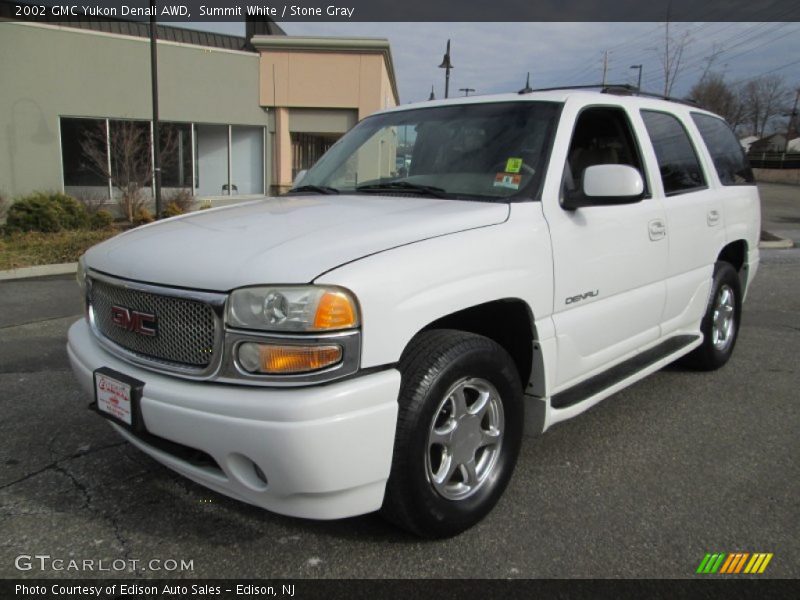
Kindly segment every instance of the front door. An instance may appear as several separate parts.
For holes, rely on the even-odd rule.
[[[566,155],[554,156],[564,167],[561,195],[581,193],[583,173],[587,167],[602,164],[621,164],[631,166],[641,171],[647,191],[643,200],[634,203],[584,207],[568,211],[551,198],[545,198],[544,209],[551,233],[554,261],[554,320],[558,349],[558,365],[554,392],[561,391],[636,353],[638,349],[657,340],[665,298],[665,278],[668,254],[666,221],[662,202],[648,193],[652,189],[644,168],[638,140],[626,110],[619,106],[592,106],[574,110],[576,115]],[[565,123],[569,122],[569,104],[565,109]]]

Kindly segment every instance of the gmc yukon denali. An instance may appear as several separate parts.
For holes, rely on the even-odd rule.
[[[691,369],[711,370],[723,366],[734,351],[745,295],[759,264],[760,203],[751,171],[729,126],[719,117],[687,104],[629,94],[565,89],[422,103],[384,111],[364,119],[330,149],[287,194],[168,219],[127,232],[90,249],[80,261],[78,280],[85,296],[86,316],[69,329],[68,351],[76,377],[94,401],[91,405],[125,439],[169,468],[220,493],[284,515],[333,520],[378,510],[401,527],[427,537],[453,536],[480,521],[497,502],[512,475],[524,433],[537,434],[584,411],[615,392],[678,359]]]

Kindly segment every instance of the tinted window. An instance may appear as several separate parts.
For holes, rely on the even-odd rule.
[[[692,117],[711,155],[721,183],[725,185],[745,185],[754,183],[754,177],[741,146],[729,126],[721,119],[704,114],[692,113]]]
[[[61,140],[64,181],[64,186],[104,186],[108,183],[106,178],[103,174],[102,164],[105,153],[105,121],[94,119],[61,118]],[[97,152],[93,150],[97,145]]]
[[[642,116],[657,157],[661,177],[666,195],[673,195],[705,187],[706,183],[697,155],[685,129],[679,120],[674,116],[664,113],[652,111],[642,111]]]

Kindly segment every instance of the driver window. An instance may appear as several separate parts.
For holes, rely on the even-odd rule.
[[[643,173],[640,156],[627,115],[620,107],[592,107],[584,110],[578,117],[570,146],[564,171],[563,188],[563,195],[581,195],[583,176],[586,168],[597,165],[614,164],[631,166]]]

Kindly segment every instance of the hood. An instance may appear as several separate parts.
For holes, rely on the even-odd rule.
[[[360,195],[303,196],[272,198],[189,214],[130,230],[90,249],[85,257],[88,267],[108,274],[144,282],[205,290],[226,291],[240,286],[266,284],[309,283],[321,274],[338,266],[378,252],[425,239],[504,222],[510,213],[508,204],[406,197]]]

